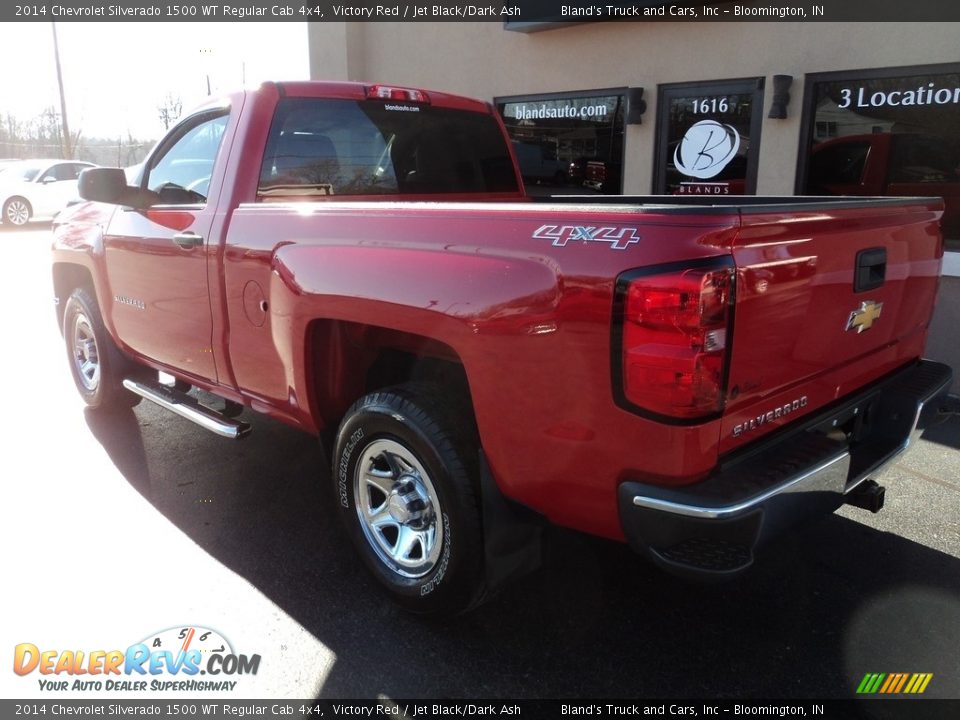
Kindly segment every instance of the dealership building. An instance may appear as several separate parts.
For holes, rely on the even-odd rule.
[[[950,361],[960,375],[960,352],[951,329],[960,326],[960,56],[957,52],[958,23],[624,22],[543,23],[494,22],[386,23],[309,23],[311,78],[362,81],[428,88],[485,99],[495,103],[511,136],[526,185],[533,194],[590,193],[733,195],[936,195],[945,197],[944,231],[947,242],[943,282],[930,343],[930,355]]]

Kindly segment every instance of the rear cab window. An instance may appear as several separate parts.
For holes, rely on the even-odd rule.
[[[303,98],[285,98],[278,103],[265,150],[257,194],[261,201],[342,197],[452,195],[519,192],[519,188],[507,144],[497,120],[492,115],[455,109],[392,101]]]

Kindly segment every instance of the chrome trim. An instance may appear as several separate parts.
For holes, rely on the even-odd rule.
[[[847,483],[847,477],[850,461],[850,451],[845,451],[796,476],[758,495],[733,504],[715,507],[688,504],[639,495],[633,497],[633,505],[640,507],[688,517],[706,519],[725,519],[743,513],[786,493],[815,491],[836,493],[841,496],[850,493],[865,481],[887,467],[912,446],[922,431],[921,422],[924,411],[928,404],[944,392],[952,380],[948,377],[933,390],[926,390],[925,394],[911,398],[916,407],[910,430],[904,434],[902,441],[878,464]]]
[[[714,507],[691,505],[638,495],[633,498],[633,505],[640,507],[694,518],[713,519],[724,519],[741,514],[758,506],[781,494],[800,491],[829,491],[842,494],[849,465],[850,454],[845,451],[840,454],[823,462],[802,474],[749,499],[730,505]],[[841,467],[836,467],[839,462]]]
[[[183,395],[184,401],[179,400],[177,396],[182,394],[165,387],[162,394],[145,383],[141,383],[130,379],[123,379],[123,386],[128,390],[222,437],[230,439],[239,439],[248,435],[251,429],[250,424],[225,417],[213,410],[202,405],[188,396]]]

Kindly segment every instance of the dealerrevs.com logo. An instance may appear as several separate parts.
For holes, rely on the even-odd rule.
[[[228,640],[215,630],[197,626],[172,627],[152,634],[122,650],[68,650],[42,649],[31,643],[22,643],[15,646],[13,669],[16,674],[24,677],[36,674],[40,689],[46,691],[233,691],[238,683],[237,676],[257,674],[262,656],[237,654]]]

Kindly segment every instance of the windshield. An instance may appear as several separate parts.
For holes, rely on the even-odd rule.
[[[20,181],[29,182],[34,180],[43,167],[30,163],[17,163],[0,168],[0,182],[13,182]]]
[[[409,194],[454,194],[518,192],[518,187],[507,145],[496,119],[488,114],[434,107],[424,104],[393,102],[293,98],[280,101],[271,129],[261,172],[259,194],[263,198],[278,196],[339,196]]]

